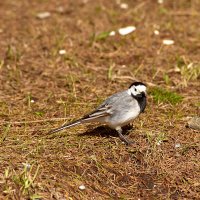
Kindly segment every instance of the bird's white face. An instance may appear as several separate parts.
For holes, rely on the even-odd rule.
[[[146,94],[146,86],[144,85],[135,85],[137,86],[133,85],[128,89],[128,94],[131,95],[136,96],[141,94],[142,92]]]

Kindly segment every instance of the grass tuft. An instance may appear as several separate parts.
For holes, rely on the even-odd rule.
[[[15,49],[17,48],[11,45],[8,45],[6,52],[6,58],[9,60],[16,61],[16,62],[20,60],[21,55],[19,51],[17,50],[19,49]]]
[[[11,195],[22,196],[22,195],[28,197],[27,199],[39,199],[43,198],[39,195],[35,193],[35,188],[37,187],[37,183],[36,185],[35,180],[38,174],[39,168],[39,164],[37,167],[34,174],[33,173],[33,166],[24,163],[24,169],[21,171],[15,171],[14,169],[12,170],[9,168],[5,169],[3,176],[1,176],[1,180],[0,180],[2,184],[3,192],[4,195]],[[18,190],[15,190],[15,188],[18,188]]]
[[[182,102],[183,97],[180,95],[174,92],[163,89],[163,88],[156,87],[154,88],[150,91],[150,93],[153,97],[153,99],[158,103],[162,103],[160,102],[166,103],[170,103],[174,105],[179,103]]]
[[[110,31],[104,31],[106,32],[102,32],[95,36],[95,41],[104,40],[108,37],[109,37]]]
[[[178,58],[177,59],[177,68],[179,69],[183,82],[184,85],[187,86],[189,81],[193,80],[197,80],[200,76],[200,63],[198,62],[191,62],[185,59],[187,58],[183,57],[180,57]]]

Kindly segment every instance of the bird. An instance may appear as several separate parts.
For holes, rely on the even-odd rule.
[[[68,128],[78,125],[86,123],[98,122],[98,123],[107,125],[109,127],[116,130],[120,139],[126,144],[128,145],[132,144],[132,142],[122,134],[122,128],[130,123],[142,113],[144,112],[147,104],[147,88],[146,84],[136,81],[138,82],[133,82],[129,87],[129,88],[123,91],[114,94],[110,96],[101,104],[93,111],[79,119],[71,122],[72,123],[66,123],[60,127],[50,130],[49,133],[54,133],[62,130]]]

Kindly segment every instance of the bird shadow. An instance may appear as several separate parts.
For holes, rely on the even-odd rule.
[[[110,137],[110,136],[114,137],[118,137],[118,135],[117,131],[106,126],[102,126],[104,125],[100,126],[99,126],[93,129],[90,129],[83,133],[78,134],[78,136],[93,136],[106,137]],[[131,125],[126,125],[128,126],[123,127],[123,135],[127,135],[131,132],[129,131],[134,129],[133,128]]]

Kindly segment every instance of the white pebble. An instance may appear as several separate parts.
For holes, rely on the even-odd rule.
[[[129,26],[127,27],[126,27],[118,29],[119,34],[121,35],[125,35],[129,34],[137,29],[136,28],[135,26]]]
[[[164,39],[163,42],[164,45],[173,45],[174,43],[174,41],[169,39]]]
[[[164,0],[159,0],[157,1],[159,4],[163,4],[164,2]]]
[[[66,54],[66,50],[62,49],[63,50],[59,50],[59,54],[62,55]]]
[[[155,35],[159,35],[160,33],[158,30],[154,30],[154,33]]]
[[[158,146],[160,146],[162,142],[160,139],[157,143]]]
[[[36,102],[32,99],[29,101],[32,103]]]
[[[175,146],[175,148],[180,148],[181,144],[180,143],[176,143]]]
[[[79,188],[81,190],[85,190],[87,188],[83,185],[80,185]]]
[[[37,17],[40,19],[44,19],[50,17],[52,15],[48,12],[41,12],[37,14]]]
[[[109,34],[109,36],[115,36],[116,32],[115,31],[111,31]]]
[[[181,71],[179,67],[176,66],[174,70],[176,72],[180,72]]]
[[[120,6],[121,9],[128,9],[128,4],[124,3],[121,3]]]

